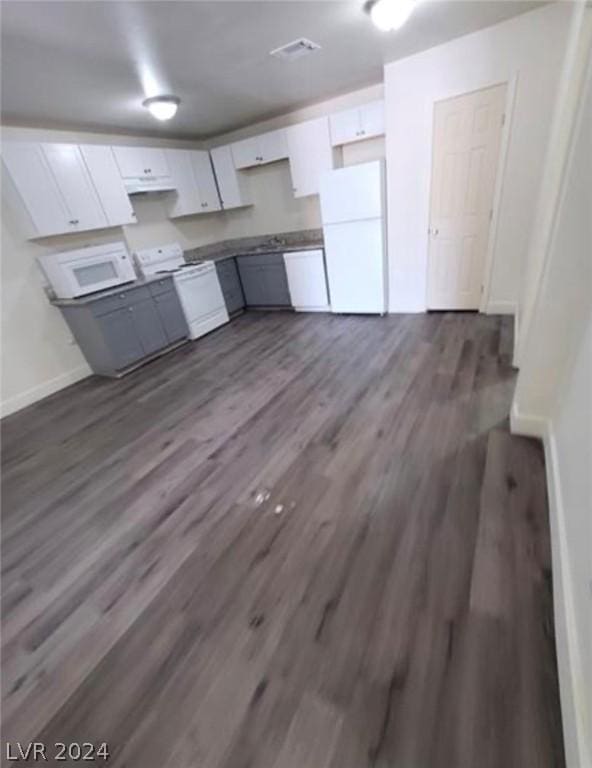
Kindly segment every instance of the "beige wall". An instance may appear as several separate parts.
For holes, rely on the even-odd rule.
[[[550,209],[542,197],[538,202],[552,222],[540,224],[548,231],[549,243],[540,243],[540,281],[529,287],[532,297],[532,320],[527,328],[521,355],[521,364],[512,409],[512,426],[515,431],[540,437],[544,440],[548,484],[553,556],[553,583],[556,638],[567,765],[576,768],[592,765],[592,453],[592,152],[592,54],[590,49],[592,12],[590,8],[581,41],[588,62],[576,99],[559,105],[560,119],[570,138],[564,143],[559,173],[551,175],[545,168],[545,179],[553,178],[556,191],[554,208]],[[547,164],[557,164],[559,159],[554,152],[547,157]],[[529,279],[536,280],[534,271],[529,271]]]
[[[35,259],[37,255],[123,239],[131,250],[178,241],[185,249],[230,238],[274,233],[321,227],[318,197],[293,198],[288,161],[246,170],[254,204],[242,209],[168,220],[165,207],[166,195],[155,194],[133,197],[138,224],[98,231],[27,241],[10,211],[2,201],[0,243],[1,249],[2,347],[1,408],[4,415],[18,409],[89,374],[89,370],[58,310],[50,306],[44,294]],[[34,141],[200,147],[197,143],[91,133],[5,127],[2,132],[3,140],[20,138]],[[225,143],[232,138],[257,134],[267,129],[293,123],[382,97],[382,86],[378,84],[239,131],[210,144]],[[384,156],[384,140],[380,138],[344,147],[342,163],[349,164]]]
[[[426,307],[427,284],[429,207],[431,182],[433,107],[437,101],[504,82],[515,85],[515,99],[506,124],[509,136],[499,202],[494,220],[493,255],[487,309],[492,312],[513,312],[519,297],[533,215],[536,203],[555,100],[569,28],[571,12],[570,3],[553,3],[385,66],[385,98],[386,106],[388,231],[390,312],[423,312]]]

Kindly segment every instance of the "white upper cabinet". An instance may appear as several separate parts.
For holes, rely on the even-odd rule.
[[[319,193],[320,179],[324,172],[333,168],[333,153],[330,136],[328,117],[324,117],[290,126],[287,130],[290,168],[294,195],[300,197]]]
[[[6,142],[2,150],[3,161],[12,181],[12,188],[28,216],[31,231],[29,237],[37,237],[102,228],[110,225],[98,193],[79,147],[71,144],[42,144],[23,142]]]
[[[258,137],[252,137],[236,142],[230,145],[235,169],[241,169],[251,167],[259,164],[259,146]]]
[[[172,201],[169,210],[169,216],[174,217],[220,210],[221,206],[208,151],[176,149],[167,149],[165,152],[173,183],[176,190],[176,195]]]
[[[243,175],[236,170],[230,145],[224,145],[210,150],[211,157],[217,182],[222,208],[226,209],[250,205],[251,201],[248,193],[246,181]]]
[[[75,230],[88,230],[107,226],[108,222],[78,146],[73,144],[43,144],[42,149],[71,216],[69,223]]]
[[[164,149],[129,146],[112,147],[115,159],[128,193],[165,190],[174,188]]]
[[[221,205],[213,168],[212,162],[208,151],[191,151],[191,156],[192,164],[199,192],[201,203],[205,211],[221,210]]]
[[[114,156],[111,146],[91,145],[81,145],[80,150],[83,158],[91,177],[105,213],[109,225],[112,226],[132,223],[136,223],[136,216],[122,180]]]
[[[57,234],[72,230],[69,221],[73,218],[66,206],[65,201],[58,188],[57,182],[50,169],[40,144],[19,142],[5,142],[2,147],[2,159],[11,183],[3,183],[6,194],[11,193],[11,202],[20,207],[19,212],[27,217],[30,237],[36,237]]]
[[[330,116],[331,143],[336,146],[385,134],[384,101],[378,100],[358,107],[341,111]]]
[[[243,169],[288,158],[288,147],[285,129],[277,129],[260,135],[236,142],[231,145],[233,160],[236,169]]]
[[[2,151],[3,161],[12,182],[10,193],[14,201],[24,209],[30,229],[29,237],[38,237],[96,229],[135,222],[135,215],[124,187],[110,147],[94,145],[82,146],[71,144],[43,144],[27,142],[5,142]]]

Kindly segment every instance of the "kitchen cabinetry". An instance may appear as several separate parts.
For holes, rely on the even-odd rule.
[[[245,177],[235,168],[230,144],[211,149],[210,153],[218,186],[222,208],[227,209],[245,206],[251,204]]]
[[[114,226],[136,222],[136,216],[119,172],[111,146],[91,145],[81,145],[79,149],[90,174],[108,221],[109,226]]]
[[[221,206],[213,170],[208,151],[202,151],[175,149],[167,149],[165,152],[176,194],[169,207],[169,216],[174,217],[220,210]]]
[[[17,207],[31,238],[83,231],[135,222],[135,216],[109,147],[94,146],[90,147],[71,144],[47,144],[24,142],[6,142],[2,149],[2,158],[8,174],[7,193],[12,204]]]
[[[264,255],[240,256],[236,259],[246,304],[249,307],[290,307],[291,303],[284,262],[282,254],[262,254]]]
[[[294,195],[300,197],[319,193],[320,177],[324,172],[333,168],[333,149],[331,144],[328,117],[323,117],[291,126],[287,130],[290,168]]]
[[[102,295],[93,295],[77,300],[58,300],[54,302],[61,310],[75,338],[93,371],[98,374],[117,377],[124,374],[129,369],[187,338],[189,332],[181,306],[171,278],[164,278],[152,283]]]
[[[287,138],[285,129],[279,129],[235,142],[231,145],[233,160],[236,169],[241,169],[285,159],[288,157],[288,149]]]
[[[345,110],[332,114],[329,119],[330,123],[331,143],[335,146],[383,135],[385,131],[384,101],[379,100],[354,108]]]
[[[7,142],[2,148],[2,160],[10,178],[8,190],[14,204],[21,207],[19,213],[25,218],[30,238],[107,226],[107,221],[87,170],[76,145],[53,145],[56,149],[52,151],[52,145],[20,142]]]
[[[122,179],[129,194],[153,190],[158,191],[174,188],[164,149],[132,146],[119,146],[112,149]]]
[[[218,278],[228,313],[230,315],[244,308],[245,301],[241,284],[236,263],[234,258],[231,258],[218,261],[215,264]]]
[[[330,311],[323,255],[322,249],[310,250],[296,251],[284,254],[284,258],[291,301],[296,311]]]

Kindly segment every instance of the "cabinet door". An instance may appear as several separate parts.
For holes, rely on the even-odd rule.
[[[160,294],[154,297],[155,306],[166,335],[168,343],[172,343],[188,336],[189,332],[185,317],[182,310],[177,294],[175,290],[171,290]]]
[[[70,215],[69,223],[72,231],[88,230],[107,226],[108,222],[94,187],[78,146],[73,144],[43,144],[42,149],[64,199]]]
[[[286,272],[283,262],[276,264],[270,264],[261,268],[263,278],[265,298],[263,304],[266,306],[290,306],[291,302],[287,279]]]
[[[72,226],[68,223],[71,217],[57,185],[56,179],[51,172],[40,145],[35,143],[15,142],[5,142],[2,147],[2,157],[4,165],[9,174],[15,189],[31,220],[34,230],[33,236],[44,236],[66,232]]]
[[[207,151],[191,151],[192,164],[199,193],[200,207],[205,212],[220,210],[221,206],[210,156]]]
[[[168,164],[176,191],[171,193],[168,214],[172,217],[181,216],[198,213],[202,211],[200,196],[192,164],[190,151],[179,149],[165,149]]]
[[[231,314],[244,307],[245,302],[236,264],[234,259],[228,259],[216,263],[218,277],[228,313]]]
[[[360,109],[360,120],[361,124],[362,138],[368,138],[385,134],[385,123],[384,100],[378,100],[364,105]]]
[[[333,146],[336,146],[358,140],[362,129],[361,122],[361,116],[359,108],[352,108],[332,114],[329,118],[330,124],[331,142]]]
[[[136,222],[136,216],[122,180],[112,150],[111,146],[89,145],[82,145],[80,150],[100,200],[109,225],[113,226]]]
[[[125,178],[135,178],[148,176],[155,177],[169,177],[169,171],[164,150],[156,148],[136,147],[113,147],[114,155],[122,177]]]
[[[223,209],[238,207],[250,204],[245,194],[244,183],[234,165],[231,149],[229,145],[214,148],[210,152],[220,195],[221,204]]]
[[[249,264],[247,260],[251,257],[238,258],[238,268],[246,305],[249,306],[265,306],[267,302],[266,286],[264,280],[264,267],[256,264]]]
[[[231,144],[231,150],[235,169],[247,168],[257,165],[260,161],[260,150],[258,137],[251,137]]]
[[[319,193],[320,178],[323,173],[333,168],[333,152],[330,139],[328,118],[324,117],[291,126],[287,129],[290,167],[295,198]]]
[[[97,321],[102,331],[106,345],[112,357],[114,369],[120,370],[141,359],[145,354],[133,322],[129,308],[125,307],[105,315],[100,316]]]
[[[286,129],[279,129],[262,134],[258,137],[259,141],[259,152],[260,162],[266,163],[288,158],[288,147]]]
[[[291,301],[296,308],[303,309],[328,309],[328,298],[322,249],[288,253],[284,256]]]
[[[128,307],[136,333],[139,339],[145,355],[152,354],[166,346],[168,342],[153,299],[147,299],[147,300],[133,304]]]

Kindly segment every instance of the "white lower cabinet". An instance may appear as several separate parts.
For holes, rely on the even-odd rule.
[[[247,181],[240,171],[236,170],[230,145],[224,145],[210,150],[215,175],[217,182],[222,208],[227,209],[250,205],[251,202],[247,187]]]
[[[284,258],[291,301],[296,311],[330,311],[324,263],[323,253],[321,249],[286,252]]]
[[[166,149],[165,153],[176,193],[172,193],[173,197],[168,211],[170,217],[175,217],[221,210],[221,206],[208,151],[173,149]]]
[[[311,195],[319,193],[320,179],[323,173],[333,168],[333,149],[331,143],[328,117],[323,117],[290,126],[287,131],[290,169],[291,173],[294,196],[299,197]]]

